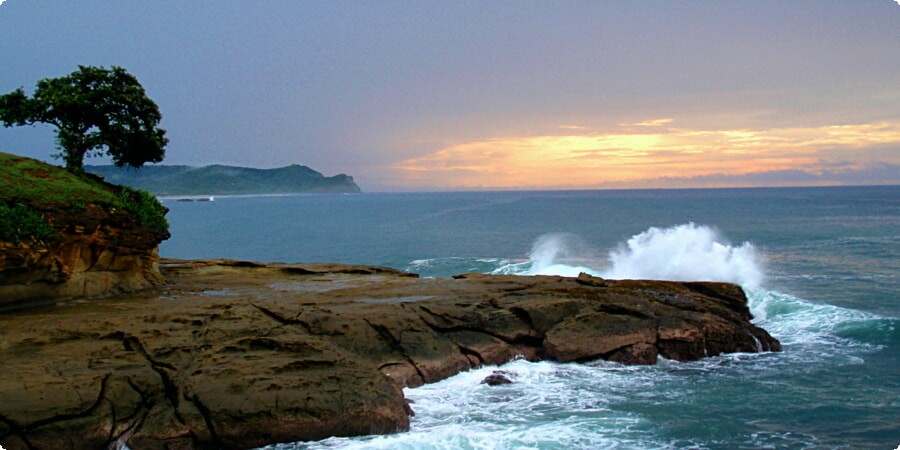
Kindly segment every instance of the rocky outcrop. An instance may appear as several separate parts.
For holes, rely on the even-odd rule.
[[[481,382],[481,384],[486,384],[490,386],[497,386],[510,384],[514,382],[509,378],[510,372],[501,370],[496,370],[491,374],[484,378]]]
[[[0,442],[7,449],[113,448],[123,443],[134,449],[214,448],[241,449],[274,443],[406,430],[410,411],[400,388],[434,382],[482,364],[500,364],[516,357],[564,361],[611,360],[629,364],[653,364],[659,356],[685,361],[728,352],[778,351],[780,345],[768,333],[752,324],[742,289],[731,284],[604,280],[585,276],[578,278],[463,275],[453,279],[421,279],[392,269],[324,264],[285,265],[224,261],[163,261],[161,266],[168,282],[160,289],[87,302],[73,302],[39,310],[10,312],[0,315]]]
[[[166,231],[156,232],[140,226],[133,214],[114,208],[89,204],[79,208],[56,208],[38,209],[52,227],[59,231],[59,237],[46,242],[28,241],[17,243],[0,242],[0,309],[13,307],[23,302],[41,299],[50,300],[79,297],[90,297],[137,290],[159,285],[164,281],[158,269],[158,243],[169,237]]]

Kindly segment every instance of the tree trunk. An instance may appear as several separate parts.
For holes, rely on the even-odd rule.
[[[79,149],[75,150],[76,149],[66,150],[64,148],[64,158],[67,170],[74,173],[80,173],[84,171],[83,167],[86,150]]]
[[[85,130],[77,129],[73,129],[69,127],[59,127],[57,131],[57,143],[61,151],[61,155],[65,162],[66,169],[74,173],[83,173],[84,158],[90,147],[85,138]]]

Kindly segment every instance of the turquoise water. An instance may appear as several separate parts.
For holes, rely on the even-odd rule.
[[[469,272],[577,274],[580,270],[613,277],[726,280],[744,285],[758,323],[783,342],[785,351],[775,354],[735,354],[688,363],[664,361],[654,367],[627,367],[606,363],[580,365],[516,361],[504,367],[515,374],[515,384],[493,389],[478,383],[492,368],[465,373],[439,383],[405,391],[416,412],[410,432],[387,436],[286,444],[272,448],[612,448],[623,449],[666,448],[895,448],[900,442],[900,334],[897,330],[900,314],[900,187],[883,187],[627,191],[439,193],[216,198],[216,202],[167,202],[173,237],[161,246],[161,255],[180,258],[224,257],[265,261],[324,261],[384,265],[437,277]]]

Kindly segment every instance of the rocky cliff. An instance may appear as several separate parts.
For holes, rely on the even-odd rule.
[[[89,204],[76,212],[70,209],[54,208],[36,208],[58,235],[47,241],[27,239],[17,243],[0,242],[0,309],[25,301],[43,299],[48,300],[73,297],[91,297],[147,288],[161,284],[163,280],[158,268],[157,248],[159,243],[168,237],[168,232],[148,230],[140,224],[133,214],[120,209]]]
[[[75,302],[42,309],[0,314],[0,443],[7,449],[56,449],[113,448],[126,443],[131,449],[248,448],[274,443],[352,435],[396,432],[408,429],[410,410],[400,388],[433,382],[480,365],[504,363],[517,356],[532,360],[583,361],[603,359],[629,364],[653,364],[660,356],[677,360],[690,360],[727,352],[778,351],[779,342],[751,323],[744,293],[738,286],[720,283],[607,280],[586,276],[576,278],[463,275],[453,279],[423,279],[391,269],[323,264],[275,265],[229,261],[163,261],[161,267],[167,283],[159,289],[87,302]]]
[[[103,295],[152,287],[163,282],[158,269],[157,245],[169,236],[162,206],[150,194],[108,184],[94,176],[73,174],[61,168],[28,158],[0,152],[0,310],[8,309],[22,302]]]

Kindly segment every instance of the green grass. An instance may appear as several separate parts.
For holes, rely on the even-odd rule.
[[[31,204],[38,202],[51,206],[66,207],[70,205],[94,203],[116,205],[118,201],[115,190],[103,184],[69,172],[60,167],[54,166],[32,159],[0,152],[0,201],[10,204]]]
[[[139,222],[143,226],[150,229],[162,231],[167,230],[169,225],[165,217],[165,209],[153,195],[146,191],[130,188],[122,185],[119,197],[121,206],[137,217]]]
[[[47,222],[44,216],[31,209],[31,207],[19,204],[11,205],[0,203],[0,241],[18,243],[30,237],[41,242],[48,241],[54,239],[58,233]]]
[[[53,231],[39,211],[58,209],[74,213],[84,211],[89,204],[116,207],[130,212],[138,219],[140,224],[149,229],[162,231],[168,229],[168,224],[164,216],[164,209],[154,196],[144,191],[110,185],[85,175],[76,175],[61,168],[32,159],[0,152],[0,229],[0,241],[17,242],[29,237],[44,241],[52,236],[47,230]]]

